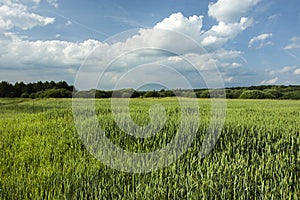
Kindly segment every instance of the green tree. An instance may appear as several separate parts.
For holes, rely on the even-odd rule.
[[[259,90],[247,90],[243,92],[240,97],[242,99],[274,99],[275,97],[275,96],[269,93],[264,92]]]
[[[9,83],[6,81],[2,81],[0,84],[0,97],[15,97],[15,93],[14,90],[13,85]]]
[[[147,91],[144,95],[144,97],[160,97],[160,96],[159,92],[158,92],[154,90],[152,91]]]

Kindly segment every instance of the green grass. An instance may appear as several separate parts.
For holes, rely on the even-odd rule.
[[[44,99],[40,100],[16,99],[0,99],[0,199],[239,199],[299,199],[300,195],[300,101],[252,100],[228,100],[226,121],[220,137],[213,151],[203,159],[198,158],[203,138],[208,127],[210,110],[210,100],[199,100],[201,120],[197,137],[188,151],[175,162],[166,168],[146,173],[135,174],[122,172],[109,168],[96,159],[86,150],[75,129],[72,112],[72,101],[68,99]],[[113,142],[124,149],[137,152],[150,152],[161,148],[171,141],[179,127],[180,115],[179,103],[174,97],[164,99],[136,99],[130,100],[130,115],[137,124],[144,125],[149,121],[148,109],[156,102],[164,105],[169,117],[164,128],[155,136],[148,139],[139,139],[129,136],[117,127],[112,118],[109,98],[96,100],[96,109],[101,126],[106,132],[107,137]]]

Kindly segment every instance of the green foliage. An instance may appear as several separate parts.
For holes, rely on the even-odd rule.
[[[290,99],[299,100],[300,98],[300,91],[289,91],[291,92],[286,92],[280,97],[283,99]]]
[[[69,86],[65,81],[61,81],[57,83],[53,81],[49,82],[47,81],[43,83],[43,82],[39,81],[36,83],[30,83],[26,84],[22,82],[16,82],[14,85],[5,81],[1,81],[3,82],[0,82],[0,99],[1,97],[20,98],[18,97],[27,98],[37,98],[43,91],[51,89],[64,89],[63,94],[66,90],[72,92],[74,88],[73,86]],[[71,96],[64,94],[64,96],[66,96],[71,97]],[[35,93],[40,93],[36,95]],[[59,96],[58,94],[55,96]]]
[[[29,98],[29,94],[26,92],[25,92],[21,94],[21,98]]]
[[[0,84],[0,97],[17,98],[21,97],[24,98],[46,98],[50,97],[61,98],[68,98],[72,97],[71,93],[74,92],[74,97],[79,98],[135,98],[144,97],[148,98],[165,97],[185,97],[194,98],[195,96],[198,98],[221,98],[236,99],[240,98],[257,99],[292,99],[296,100],[300,99],[300,86],[295,86],[291,85],[287,86],[276,86],[266,85],[246,87],[239,87],[220,89],[205,89],[185,90],[181,89],[171,90],[167,90],[163,89],[159,91],[137,91],[133,89],[124,89],[113,91],[108,91],[93,89],[86,91],[77,91],[74,87],[69,85],[64,81],[60,81],[56,83],[53,81],[47,82],[49,81],[43,82],[39,81],[35,83],[30,83],[26,84],[22,82],[15,83],[14,85],[3,80]],[[225,89],[226,94],[223,93]]]
[[[5,81],[2,81],[0,84],[0,98],[3,97],[14,97],[14,93],[13,86],[9,83]]]
[[[282,97],[283,95],[281,91],[276,89],[265,89],[264,92],[265,92],[272,95],[273,97],[274,95],[274,98],[278,99]]]
[[[270,93],[261,91],[259,90],[247,90],[243,92],[240,96],[241,99],[273,99],[276,97]]]
[[[243,91],[242,90],[230,89],[226,89],[226,98],[231,99],[236,99],[240,98],[240,94],[241,95]]]
[[[300,189],[299,173],[300,169],[300,101],[238,100],[228,100],[227,118],[219,140],[212,152],[204,158],[198,158],[204,136],[209,127],[210,117],[210,100],[199,99],[201,117],[197,137],[187,152],[171,165],[166,168],[144,174],[136,174],[126,173],[111,169],[94,158],[85,148],[78,135],[74,126],[72,111],[72,101],[67,99],[0,99],[0,199],[299,199]],[[161,104],[165,107],[168,118],[164,127],[154,137],[140,139],[131,137],[118,128],[111,113],[110,99],[96,99],[96,113],[102,128],[109,139],[116,145],[129,151],[138,152],[147,152],[157,150],[165,146],[171,141],[179,128],[180,122],[180,106],[176,98],[150,99],[138,99],[130,99],[130,115],[137,124],[147,124],[149,117],[149,108],[154,104]]]
[[[102,91],[100,90],[96,90],[95,94],[95,98],[110,98],[112,96],[112,92]]]
[[[208,90],[202,90],[204,91],[200,91],[196,93],[198,99],[199,98],[210,98],[210,94]]]
[[[53,88],[55,89],[50,89],[43,91],[41,91],[35,94],[35,97],[38,98],[71,98],[72,96],[72,92],[65,89],[57,89]]]
[[[144,95],[144,97],[160,97],[160,93],[156,91],[152,90],[154,91],[147,91]]]
[[[175,95],[173,91],[171,90],[162,90],[159,92],[161,97],[174,97]]]
[[[37,97],[36,93],[31,93],[29,96],[29,98],[33,99],[37,98]]]

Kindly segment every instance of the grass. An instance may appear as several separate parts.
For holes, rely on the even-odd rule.
[[[118,171],[110,168],[93,157],[86,149],[76,131],[72,113],[72,101],[68,99],[43,99],[39,100],[17,99],[0,99],[0,199],[239,199],[299,199],[300,195],[300,101],[254,100],[227,100],[227,115],[222,134],[213,151],[203,159],[198,158],[202,140],[208,127],[210,108],[210,100],[199,100],[201,118],[197,136],[188,151],[168,167],[155,171],[137,174]],[[146,125],[149,121],[148,109],[155,103],[159,103],[165,106],[168,118],[163,129],[154,136],[147,139],[139,139],[129,136],[114,123],[111,111],[109,98],[96,100],[96,110],[97,116],[106,135],[112,142],[126,150],[137,152],[151,152],[161,148],[171,141],[179,127],[180,111],[178,102],[174,97],[164,99],[136,99],[130,100],[130,115],[138,125]]]

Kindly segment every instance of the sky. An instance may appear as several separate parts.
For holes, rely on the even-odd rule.
[[[169,88],[184,88],[189,87],[196,88],[226,86],[226,87],[260,85],[291,85],[300,84],[300,0],[294,0],[187,0],[154,0],[150,1],[132,0],[90,0],[86,1],[70,0],[0,0],[0,81],[16,82],[57,81],[64,80],[71,84],[78,83],[83,88],[91,88],[108,89],[133,87],[137,88],[147,84],[156,84],[165,86]]]

